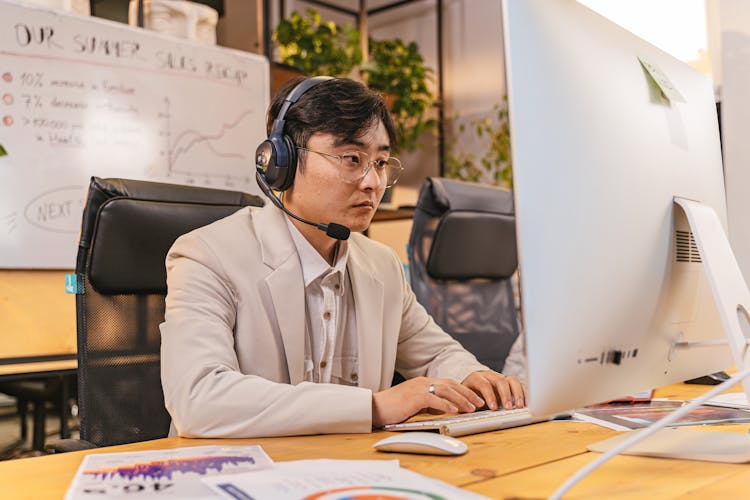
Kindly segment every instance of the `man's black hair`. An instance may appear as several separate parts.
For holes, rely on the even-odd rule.
[[[360,138],[376,124],[378,120],[382,121],[388,135],[392,151],[396,146],[395,127],[381,95],[358,82],[347,78],[335,78],[318,84],[303,94],[296,103],[292,105],[285,115],[284,133],[290,137],[298,147],[306,147],[311,136],[316,133],[327,133],[333,135],[342,143],[351,143]],[[267,131],[269,135],[273,123],[280,110],[284,100],[294,87],[305,79],[300,77],[290,81],[282,87],[273,99],[267,115]]]

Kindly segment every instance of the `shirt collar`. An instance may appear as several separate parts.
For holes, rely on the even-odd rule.
[[[342,276],[345,274],[348,257],[348,243],[344,240],[337,241],[337,250],[334,265],[330,266],[326,261],[302,234],[291,221],[288,216],[285,219],[300,259],[305,287],[317,279],[325,274],[331,273],[340,272]]]

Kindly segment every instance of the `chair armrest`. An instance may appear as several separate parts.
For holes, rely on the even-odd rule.
[[[97,446],[88,441],[80,439],[58,439],[49,441],[45,446],[45,450],[51,453],[62,453],[75,451],[79,451],[97,448]]]

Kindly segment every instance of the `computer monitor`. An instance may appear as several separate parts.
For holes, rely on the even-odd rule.
[[[682,209],[672,201],[677,197],[695,201],[717,213],[720,237],[703,230],[704,245],[725,239],[726,213],[719,135],[711,79],[573,0],[509,0],[504,3],[504,30],[523,312],[527,340],[529,405],[533,414],[549,414],[607,400],[732,367],[735,362],[696,243],[696,237]],[[737,266],[737,276],[729,276],[748,292]],[[736,303],[727,310],[737,318]]]

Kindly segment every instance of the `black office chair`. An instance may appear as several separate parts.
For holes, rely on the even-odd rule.
[[[175,239],[185,233],[224,217],[245,206],[263,206],[262,198],[239,192],[121,179],[103,179],[92,177],[84,211],[76,267],[78,294],[76,298],[78,349],[78,388],[81,438],[97,446],[111,445],[165,437],[168,432],[170,418],[165,408],[160,380],[160,325],[164,316],[166,285],[165,256]]]
[[[514,210],[512,193],[504,189],[443,178],[427,178],[421,188],[409,242],[408,254],[411,284],[419,302],[424,306],[442,328],[449,333],[484,364],[501,373],[513,344],[519,335],[519,323],[512,278],[517,268],[517,257]]]

